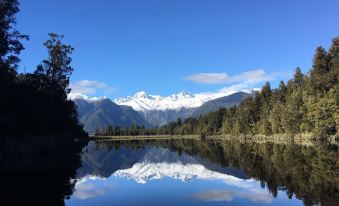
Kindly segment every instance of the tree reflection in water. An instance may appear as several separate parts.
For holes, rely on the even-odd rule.
[[[305,205],[311,205],[318,204],[331,206],[336,205],[339,200],[339,165],[338,150],[337,146],[325,145],[320,145],[306,146],[295,144],[255,143],[249,143],[237,141],[233,141],[207,140],[203,141],[190,139],[182,139],[180,140],[146,140],[140,141],[136,140],[122,141],[109,141],[97,142],[97,145],[104,145],[112,149],[117,150],[122,146],[137,150],[149,146],[156,146],[166,148],[179,154],[185,153],[191,155],[197,155],[209,161],[224,166],[236,167],[244,171],[248,177],[253,178],[261,182],[262,187],[267,187],[274,197],[278,195],[278,190],[285,191],[289,199],[294,195],[303,201]]]
[[[336,146],[305,146],[294,144],[254,143],[248,143],[236,141],[205,140],[183,139],[179,140],[139,140],[109,141],[95,142],[99,149],[104,147],[110,150],[118,150],[122,147],[127,147],[133,150],[139,150],[148,146],[166,148],[179,154],[185,153],[192,156],[197,155],[209,162],[217,164],[223,167],[234,167],[244,171],[247,177],[259,180],[262,186],[267,188],[274,196],[278,195],[278,190],[285,191],[289,198],[294,195],[303,201],[305,205],[319,204],[324,205],[336,205],[339,200],[339,167],[338,150]],[[53,141],[45,141],[42,137],[19,142],[14,140],[1,142],[0,167],[2,177],[1,186],[1,195],[8,205],[64,205],[64,200],[68,198],[74,191],[76,171],[81,165],[79,154],[84,144],[67,141],[57,138]]]
[[[1,182],[1,195],[4,205],[64,205],[64,199],[72,195],[75,182],[71,180],[74,179],[76,174],[76,169],[81,166],[80,157],[81,149],[87,142],[74,142],[73,138],[65,137],[32,137],[28,138],[2,138],[0,146],[0,171],[2,179]]]

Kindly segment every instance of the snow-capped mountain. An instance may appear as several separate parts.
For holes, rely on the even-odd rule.
[[[78,93],[71,93],[69,94],[68,95],[68,99],[71,100],[83,100],[89,102],[93,102],[100,101],[108,98],[106,96],[100,97],[89,97],[89,96]]]
[[[152,95],[148,94],[144,91],[140,91],[132,96],[124,97],[120,97],[113,100],[113,102],[119,105],[131,106],[134,110],[139,111],[162,110],[179,110],[183,108],[195,108],[199,107],[208,101],[233,94],[241,91],[233,91],[210,93],[201,93],[193,94],[184,91],[179,93],[168,96]],[[91,102],[107,99],[107,97],[89,97],[85,95],[78,93],[71,93],[68,95],[68,99],[73,100],[80,99]],[[252,93],[256,90],[244,90],[240,92]]]
[[[231,175],[223,174],[218,172],[212,171],[199,164],[184,164],[179,161],[174,163],[162,162],[157,163],[147,162],[140,162],[135,164],[130,168],[122,170],[119,170],[112,174],[112,176],[125,178],[132,179],[138,183],[144,184],[151,180],[160,179],[168,177],[186,182],[190,181],[194,179],[209,180],[217,180],[215,179],[223,180],[226,182],[240,186],[243,181],[254,181],[252,180],[245,180],[235,177]]]
[[[124,98],[118,98],[113,101],[119,105],[123,105],[132,107],[135,110],[141,113],[146,120],[153,126],[161,126],[173,121],[175,121],[179,118],[181,119],[185,119],[191,116],[197,108],[208,102],[222,97],[229,96],[238,92],[236,91],[232,91],[213,93],[203,93],[193,94],[186,92],[182,92],[165,97],[157,95],[150,95],[143,91],[141,91],[132,96]],[[232,102],[232,106],[240,102]],[[251,93],[253,91],[246,91],[247,93]]]
[[[198,164],[182,164],[180,161],[172,163],[164,162],[157,163],[147,162],[140,162],[135,164],[130,168],[117,171],[107,178],[92,176],[85,177],[78,179],[75,186],[76,190],[75,194],[81,197],[83,188],[87,189],[86,181],[96,182],[100,185],[105,182],[111,182],[118,178],[124,180],[133,180],[139,184],[146,184],[152,180],[156,180],[160,181],[164,178],[168,178],[181,181],[188,184],[193,180],[203,181],[207,184],[214,184],[207,181],[214,181],[227,185],[227,189],[232,187],[233,191],[217,190],[210,190],[193,194],[192,197],[197,200],[210,201],[220,201],[224,200],[229,201],[237,197],[250,200],[254,202],[270,204],[274,198],[266,189],[261,187],[258,181],[252,178],[250,179],[243,179],[230,175],[221,173],[208,169],[202,165]]]
[[[236,91],[229,92],[225,93],[203,93],[193,94],[186,92],[182,92],[165,97],[157,95],[150,95],[143,91],[135,93],[137,94],[123,98],[118,98],[113,101],[119,105],[131,106],[134,110],[138,111],[161,110],[179,110],[183,108],[196,108],[200,106],[204,103],[210,100],[229,95],[236,92]]]
[[[77,111],[79,121],[83,124],[83,129],[87,132],[92,133],[98,128],[102,128],[111,125],[123,127],[127,127],[133,124],[139,125],[143,125],[147,127],[151,126],[144,118],[143,116],[132,108],[128,106],[122,105],[118,105],[106,97],[102,97],[98,98],[97,97],[91,98],[85,95],[79,94],[69,94],[68,99],[72,100],[75,103]]]
[[[209,161],[198,156],[192,156],[185,153],[180,154],[169,149],[145,146],[146,147],[135,150],[124,146],[120,146],[119,150],[111,149],[103,145],[97,146],[94,142],[90,142],[82,154],[82,167],[77,170],[77,179],[83,181],[87,179],[98,179],[108,178],[111,176],[121,177],[134,180],[139,183],[145,183],[150,180],[155,179],[160,179],[164,177],[169,177],[184,181],[189,181],[196,178],[201,179],[211,179],[221,177],[227,179],[232,176],[235,179],[248,179],[246,175],[240,170],[232,167],[224,167],[219,164],[209,162]]]
[[[209,200],[213,201],[222,198],[229,200],[238,197],[248,199],[255,202],[266,203],[272,202],[273,196],[266,189],[262,188],[258,181],[245,175],[242,170],[217,163],[210,162],[208,157],[202,157],[199,155],[190,155],[182,151],[175,151],[175,147],[167,145],[172,149],[155,146],[132,147],[123,142],[119,143],[119,147],[109,146],[105,144],[99,144],[91,141],[83,150],[82,157],[82,166],[77,171],[75,190],[75,194],[82,198],[81,194],[87,194],[89,185],[94,184],[98,187],[104,186],[107,190],[107,183],[114,185],[114,181],[122,182],[120,181],[132,180],[141,185],[146,185],[151,181],[155,181],[159,182],[163,179],[171,179],[185,182],[185,185],[198,181],[213,184],[217,182],[227,185],[227,189],[232,188],[234,189],[229,191],[219,190],[209,190],[205,192],[197,193],[192,196],[196,199],[205,201]]]
[[[175,121],[179,118],[183,120],[192,116],[198,116],[211,111],[215,111],[221,107],[225,107],[227,108],[240,103],[245,98],[255,90],[232,91],[228,91],[212,93],[201,93],[193,94],[186,92],[182,92],[168,96],[152,95],[148,94],[144,91],[138,92],[135,95],[124,98],[117,98],[112,102],[120,106],[132,109],[136,111],[145,119],[146,123],[143,125],[156,126],[161,126],[173,121]],[[76,93],[72,93],[67,97],[74,101],[78,109],[78,114],[80,114],[80,118],[83,116],[97,105],[104,100],[110,100],[106,97],[88,97],[88,96]],[[199,110],[202,105],[204,107]],[[107,114],[110,111],[106,111]],[[101,115],[107,115],[102,113]],[[240,97],[235,97],[240,95]]]

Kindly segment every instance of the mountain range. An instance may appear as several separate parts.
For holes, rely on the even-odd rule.
[[[126,127],[134,124],[139,125],[143,125],[147,127],[155,127],[164,125],[177,119],[185,119],[189,117],[197,117],[208,112],[215,111],[222,107],[228,108],[238,104],[244,99],[250,96],[255,92],[249,91],[222,93],[208,93],[192,94],[187,92],[183,92],[165,97],[158,95],[150,95],[143,91],[141,92],[137,92],[135,95],[124,98],[118,98],[113,101],[107,97],[91,98],[85,95],[74,93],[69,94],[69,99],[73,100],[76,105],[79,119],[84,126],[84,130],[88,132],[94,132],[97,128],[106,127],[110,124],[114,126]]]
[[[77,171],[77,179],[81,182],[89,178],[97,178],[101,179],[108,178],[113,175],[130,179],[134,179],[137,183],[145,183],[152,179],[159,179],[165,176],[172,177],[186,182],[198,177],[203,178],[218,178],[218,176],[227,177],[232,177],[236,179],[249,179],[243,171],[234,167],[229,166],[225,167],[219,164],[211,162],[197,155],[193,156],[183,153],[180,154],[169,149],[149,146],[137,149],[121,145],[118,150],[104,145],[97,146],[94,142],[90,142],[81,155],[82,166]]]
[[[81,95],[74,95],[70,97],[76,105],[78,114],[78,118],[83,125],[84,130],[90,133],[95,132],[96,129],[106,127],[110,125],[122,127],[127,127],[133,124],[138,125],[143,125],[149,127],[151,126],[144,118],[141,114],[136,111],[131,107],[123,105],[118,105],[109,99],[104,97],[102,98],[89,98],[85,96]]]
[[[208,191],[204,193],[197,193],[193,196],[195,199],[216,201],[222,198],[228,200],[238,197],[248,199],[255,202],[268,204],[272,202],[274,197],[254,179],[247,176],[243,170],[238,168],[216,162],[212,162],[208,159],[198,154],[192,155],[182,151],[177,151],[173,148],[157,147],[150,145],[145,145],[141,147],[136,147],[120,142],[114,144],[107,142],[104,144],[97,144],[92,140],[83,150],[81,154],[81,167],[77,169],[76,176],[75,195],[86,200],[86,194],[93,191],[91,185],[98,185],[98,189],[108,183],[113,183],[121,182],[129,184],[135,184],[128,180],[132,180],[140,186],[144,185],[147,190],[147,184],[153,184],[163,180],[167,183],[168,179],[185,182],[187,184],[191,184],[196,185],[196,181],[207,183],[223,188],[228,189],[224,191],[226,192],[215,190]],[[105,195],[104,191],[101,195]]]

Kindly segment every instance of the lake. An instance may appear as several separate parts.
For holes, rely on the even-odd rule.
[[[115,205],[214,205],[336,205],[339,200],[339,165],[338,150],[336,146],[323,145],[311,146],[303,146],[295,144],[247,143],[236,141],[204,140],[190,139],[168,140],[113,140],[91,141],[82,150],[81,157],[81,166],[76,169],[75,175],[72,179],[73,191],[66,197],[65,204],[70,206],[83,205],[98,205],[102,206]]]

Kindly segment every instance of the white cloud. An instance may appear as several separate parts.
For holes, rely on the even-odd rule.
[[[115,91],[116,89],[112,87],[107,86],[105,83],[101,82],[94,81],[88,80],[82,80],[70,85],[71,90],[72,88],[72,93],[89,94],[95,94],[99,91],[103,91],[105,94],[109,94]]]
[[[221,84],[229,81],[230,77],[225,73],[196,73],[198,74],[193,74],[189,76],[185,77],[185,79],[198,83],[211,84]]]
[[[218,90],[218,93],[227,94],[235,92],[241,91],[249,93],[255,91],[259,91],[262,89],[254,87],[253,88],[253,84],[245,83],[241,83],[237,84],[233,84],[222,88]]]
[[[271,203],[273,200],[273,196],[267,192],[259,191],[243,191],[245,192],[237,191],[217,190],[212,190],[210,191],[202,192],[194,194],[193,197],[194,199],[202,201],[213,201],[217,202],[224,201],[231,201],[236,197],[238,197],[246,199],[254,202],[261,203]]]
[[[252,70],[244,72],[241,73],[233,76],[231,76],[225,73],[199,73],[190,75],[184,78],[188,80],[198,83],[209,84],[226,84],[235,83],[250,84],[261,83],[259,82],[274,80],[278,73],[267,74],[263,69],[255,69],[257,70]]]
[[[97,185],[90,183],[83,183],[81,184],[77,184],[75,187],[75,189],[74,196],[79,199],[87,199],[92,198],[103,195],[110,190],[114,188],[110,185],[97,186]]]
[[[236,82],[253,83],[258,83],[260,82],[274,80],[274,78],[275,78],[273,74],[268,74],[262,69],[259,69],[255,70],[247,71],[231,77],[231,81],[229,82]]]
[[[233,93],[239,91],[249,92],[254,90],[255,91],[260,91],[260,83],[268,81],[273,81],[279,77],[285,77],[290,76],[290,72],[279,72],[267,73],[262,69],[254,69],[256,70],[251,70],[240,73],[232,76],[225,73],[201,73],[193,74],[184,78],[187,80],[192,81],[196,83],[207,84],[224,84],[225,86],[217,91],[218,93],[227,94]]]
[[[240,91],[245,89],[249,89],[250,87],[250,85],[243,83],[238,83],[240,84],[235,84],[225,87],[222,88],[217,92],[222,93],[226,93],[236,91]]]

